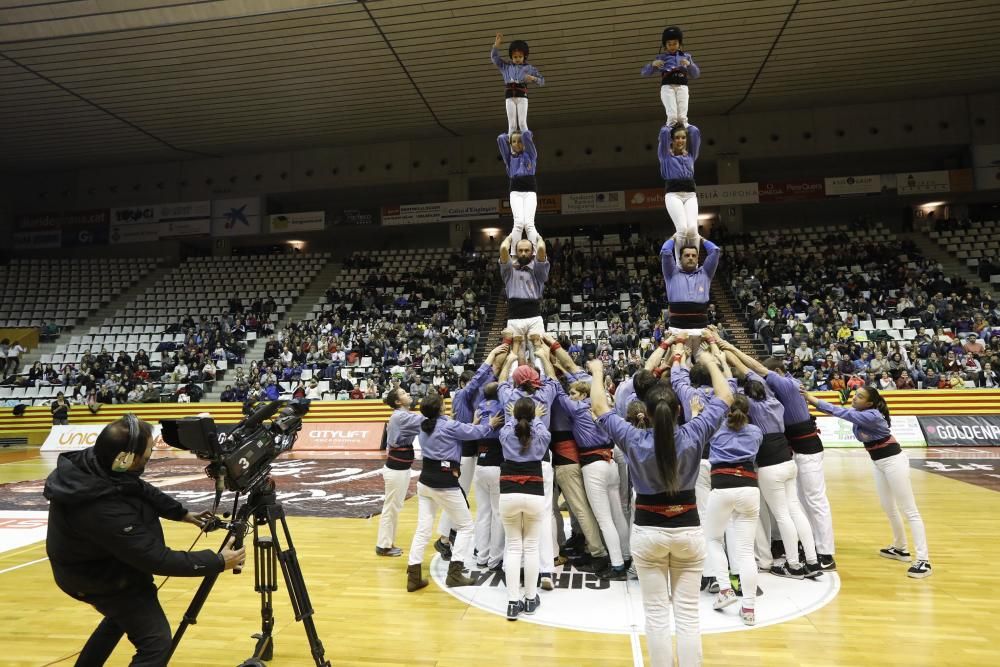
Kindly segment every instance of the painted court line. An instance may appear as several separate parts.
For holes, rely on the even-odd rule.
[[[0,575],[23,568],[28,566],[47,561],[48,559],[47,557],[43,558],[32,561],[1,570],[0,571]]]

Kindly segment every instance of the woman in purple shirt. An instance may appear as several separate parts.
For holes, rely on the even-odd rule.
[[[402,388],[390,390],[384,401],[393,411],[386,427],[386,462],[382,471],[385,487],[384,503],[380,518],[376,549],[376,555],[388,557],[397,557],[402,555],[402,550],[394,545],[399,513],[403,506],[411,475],[411,469],[414,458],[413,442],[418,433],[422,417],[410,411],[412,397]]]
[[[598,361],[590,361],[592,408],[598,422],[625,453],[636,496],[631,547],[642,593],[650,658],[653,665],[674,665],[669,618],[673,610],[678,640],[678,664],[683,665],[701,665],[702,659],[698,598],[706,547],[696,507],[695,489],[702,449],[724,417],[733,396],[715,358],[706,364],[711,375],[715,395],[698,416],[681,426],[677,426],[681,410],[673,390],[661,383],[650,389],[645,396],[645,415],[636,419],[644,428],[634,427],[611,410],[604,387],[603,365]]]
[[[900,512],[906,515],[916,548],[916,562],[908,569],[907,576],[914,578],[924,578],[932,574],[925,528],[912,491],[909,462],[890,430],[891,420],[889,409],[876,388],[864,387],[856,391],[851,408],[836,407],[802,390],[806,401],[821,411],[852,423],[854,436],[863,443],[875,466],[874,474],[881,505],[889,519],[893,534],[893,545],[880,550],[880,556],[910,563],[911,557],[907,549],[907,539]]]
[[[417,486],[418,503],[418,521],[409,556],[407,590],[412,592],[426,585],[421,569],[424,552],[432,534],[435,515],[439,507],[448,514],[451,525],[457,532],[445,585],[450,587],[471,585],[475,581],[464,574],[464,564],[472,555],[473,523],[467,500],[459,485],[460,463],[463,441],[485,438],[504,421],[499,414],[485,424],[479,424],[478,415],[473,424],[464,424],[441,415],[443,401],[438,391],[433,391],[422,399],[420,411],[424,418],[418,435],[422,450],[423,466]]]
[[[695,163],[699,154],[701,138],[699,127],[692,125],[684,126],[679,124],[672,127],[664,124],[659,135],[658,154],[661,172],[665,185],[665,205],[669,215],[676,228],[675,260],[680,264],[680,256],[684,247],[698,245],[698,203],[695,179]]]

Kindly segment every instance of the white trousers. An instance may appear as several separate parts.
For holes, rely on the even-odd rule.
[[[528,338],[534,335],[543,336],[545,333],[545,327],[544,322],[541,316],[537,316],[530,318],[524,318],[508,319],[506,327],[512,331],[514,336],[521,336]]]
[[[600,530],[588,500],[584,486],[581,468],[579,464],[568,464],[554,467],[556,481],[564,497],[571,512],[576,519],[586,540],[588,553],[595,558],[603,557],[608,554],[604,547]]]
[[[532,246],[537,246],[538,236],[535,225],[535,216],[537,208],[537,192],[530,192],[510,191],[509,198],[513,219],[513,229],[511,235],[511,248],[516,250],[516,244],[525,233]]]
[[[528,109],[528,97],[513,97],[505,99],[505,104],[508,123],[508,135],[519,129],[522,131],[528,129],[526,118]]]
[[[754,558],[754,543],[760,508],[760,492],[755,486],[711,490],[708,506],[708,518],[704,527],[708,548],[708,557],[705,569],[711,576],[715,576],[722,590],[730,589],[729,572],[733,568],[740,576],[744,607],[753,607],[757,588],[757,564]],[[726,552],[723,545],[723,535],[726,536],[732,561],[727,565]],[[732,518],[732,530],[726,532]]]
[[[797,468],[793,459],[780,464],[758,468],[758,478],[760,492],[777,524],[785,550],[787,563],[793,567],[799,567],[798,545],[801,541],[808,562],[817,563],[815,546],[810,525],[799,500],[796,480]]]
[[[612,461],[600,461],[581,466],[585,490],[593,512],[599,526],[613,567],[624,565],[624,559],[630,557],[628,523],[622,508],[619,489],[619,473],[616,463]]]
[[[500,466],[476,466],[474,477],[474,491],[476,500],[475,545],[478,552],[477,563],[486,563],[488,567],[493,568],[502,561],[504,548],[504,534],[499,506],[500,496],[499,484]]]
[[[901,453],[873,462],[876,486],[882,508],[889,520],[893,534],[893,546],[903,550],[907,550],[907,539],[900,513],[906,516],[909,523],[916,552],[916,560],[929,561],[929,553],[924,523],[916,505],[910,478],[910,467],[906,453]]]
[[[678,238],[675,242],[675,246],[680,246],[682,240],[694,240],[698,234],[698,205],[697,192],[669,192],[664,195],[665,207],[675,227]]]
[[[457,535],[452,547],[452,562],[470,563],[472,553],[473,529],[472,517],[466,500],[460,488],[439,489],[430,487],[418,482],[417,487],[418,503],[418,519],[417,528],[412,541],[408,561],[409,565],[422,564],[423,555],[432,534],[435,515],[439,507],[448,515],[451,526],[456,529]]]
[[[636,525],[632,530],[633,556],[643,601],[646,634],[651,666],[656,667],[674,667],[670,622],[672,612],[676,627],[678,663],[681,667],[691,667],[702,665],[702,650],[700,630],[699,605],[700,578],[705,558],[705,539],[701,527],[664,528]]]
[[[473,483],[477,457],[475,456],[468,457],[462,456],[460,462],[460,470],[459,485],[463,491],[467,500]],[[446,513],[441,516],[438,526],[438,534],[447,538],[450,534],[450,531],[455,527]]]
[[[545,510],[540,518],[541,524],[538,549],[540,572],[545,573],[552,573],[555,555],[558,551],[558,546],[553,514],[551,510],[553,498],[554,474],[551,462],[542,461]]]
[[[662,102],[664,106],[667,117],[667,126],[675,126],[678,122],[686,127],[688,123],[689,90],[687,85],[671,84],[666,85],[661,85],[660,94]]]
[[[521,599],[519,582],[522,556],[524,559],[524,598],[533,599],[537,592],[539,553],[539,541],[542,528],[542,515],[550,515],[544,496],[519,493],[500,494],[500,510],[506,538],[506,552],[504,558],[504,569],[509,602]]]
[[[814,538],[817,554],[833,555],[835,551],[832,514],[826,491],[825,476],[823,466],[824,454],[820,452],[815,454],[794,454],[794,459],[798,469],[797,482],[799,498],[809,521]]]
[[[382,471],[385,487],[385,492],[382,512],[380,517],[377,541],[377,546],[381,548],[389,548],[393,546],[397,528],[399,514],[403,506],[411,475],[411,469],[399,470],[383,467]]]
[[[618,468],[619,478],[619,497],[623,513],[629,526],[629,533],[632,525],[632,511],[633,497],[628,468],[627,459],[623,450],[616,445],[613,449],[613,459]]]

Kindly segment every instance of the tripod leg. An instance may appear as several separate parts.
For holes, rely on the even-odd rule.
[[[325,650],[319,637],[312,617],[313,611],[304,579],[286,520],[283,508],[277,504],[267,506],[267,518],[273,541],[273,549],[282,570],[296,620],[302,621],[310,646],[313,658],[317,667],[330,667],[330,662],[325,659]],[[280,540],[282,534],[287,548],[282,549]],[[280,522],[281,534],[276,530]]]
[[[277,588],[276,570],[277,566],[276,554],[272,535],[259,536],[258,531],[258,526],[256,522],[254,527],[255,533],[254,541],[255,555],[255,590],[261,595],[261,632],[252,636],[258,640],[252,656],[267,661],[272,660],[273,652],[273,643],[272,632],[274,624],[272,600],[272,594]]]

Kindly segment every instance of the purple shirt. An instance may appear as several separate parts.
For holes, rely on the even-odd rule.
[[[641,69],[641,76],[651,76],[655,74],[660,74],[676,69],[680,69],[686,72],[689,79],[697,79],[700,75],[700,69],[695,63],[691,54],[679,50],[673,53],[665,52],[658,54],[654,60],[661,60],[664,64],[658,68],[654,67],[651,62],[644,65]],[[681,59],[689,60],[689,64],[685,66],[680,64]]]
[[[562,408],[558,399],[552,405],[550,424],[550,429],[552,432],[563,431],[572,431],[572,419],[570,414]],[[581,372],[575,373],[568,373],[564,376],[569,384],[580,380],[590,381],[591,377],[585,373]]]
[[[511,256],[506,263],[500,261],[500,272],[505,285],[505,289],[508,299],[517,299],[540,300],[543,294],[545,284],[549,274],[550,264],[547,260],[543,262],[534,259],[523,268],[516,264],[515,258]]]
[[[686,154],[674,155],[671,150],[671,128],[666,126],[662,127],[659,136],[658,153],[660,164],[661,177],[664,181],[671,180],[694,180],[695,172],[695,162],[698,158],[701,138],[699,128],[693,125],[687,125],[687,139]]]
[[[662,247],[660,253],[662,274],[665,281],[668,302],[708,303],[712,280],[718,267],[720,255],[720,247],[708,240],[703,238],[703,243],[707,253],[706,261],[692,272],[681,271],[674,260],[674,241],[671,237]]]
[[[599,447],[605,447],[611,444],[609,435],[597,425],[593,418],[591,411],[591,402],[589,398],[578,401],[573,400],[564,392],[561,387],[554,404],[558,405],[570,415],[573,435],[579,450],[593,449]]]
[[[710,441],[709,461],[713,464],[730,462],[751,461],[755,459],[763,438],[763,434],[759,427],[752,424],[748,424],[738,431],[734,431],[724,423],[712,437]]]
[[[521,444],[515,433],[516,421],[511,421],[505,424],[500,430],[500,440],[505,461],[522,462],[541,461],[548,449],[551,439],[550,431],[543,423],[541,419],[536,417],[532,420],[531,429],[532,434],[531,443],[526,453],[521,454]]]
[[[544,78],[534,66],[527,63],[516,64],[502,58],[497,47],[492,47],[490,55],[491,59],[503,76],[505,83],[525,83],[525,76],[530,75],[538,78],[534,83],[539,86],[544,86]]]
[[[474,406],[481,397],[481,388],[494,377],[491,364],[483,363],[467,384],[456,392],[452,400],[452,410],[454,419],[462,423],[471,424],[474,418]]]
[[[748,398],[750,406],[749,413],[751,422],[762,430],[764,434],[784,433],[784,407],[760,376],[752,371],[747,371],[746,376],[747,380],[760,382],[764,386],[765,400],[758,401]]]
[[[625,453],[631,481],[637,493],[645,495],[665,493],[666,487],[657,465],[654,446],[654,431],[650,429],[637,429],[612,411],[601,416],[597,421],[611,436],[613,440]],[[717,428],[728,410],[727,403],[714,397],[699,416],[675,430],[675,445],[678,463],[678,489],[689,490],[694,488],[699,473],[701,452],[711,435]]]
[[[791,377],[771,371],[764,378],[765,382],[784,407],[784,423],[788,425],[810,421],[811,417],[805,400],[799,390],[799,382]]]
[[[481,414],[481,423],[486,423],[495,416],[503,413],[503,407],[499,400],[482,398],[476,405],[476,410]],[[494,430],[487,436],[483,439],[498,439],[501,427]]]
[[[535,175],[537,166],[537,151],[532,139],[532,131],[523,129],[521,136],[523,151],[515,155],[511,150],[509,142],[509,135],[505,133],[500,134],[497,139],[499,149],[505,164],[508,177],[513,178],[524,176]]]
[[[424,418],[421,414],[409,411],[403,408],[397,408],[392,413],[387,424],[387,446],[391,447],[398,446],[410,446],[417,435]]]
[[[457,461],[461,460],[462,442],[472,440],[488,438],[492,430],[488,423],[477,425],[465,424],[443,416],[437,418],[437,423],[433,432],[429,435],[421,429],[418,435],[423,458],[444,461]]]
[[[824,401],[820,401],[815,407],[821,411],[852,423],[854,436],[862,443],[881,440],[891,435],[890,428],[883,415],[877,410],[873,408],[860,411],[852,408],[837,407]]]
[[[709,402],[715,396],[713,387],[693,387],[690,382],[690,369],[680,365],[671,369],[670,378],[672,387],[681,405],[685,420],[689,422],[692,418],[691,399],[697,397],[703,406]],[[736,391],[737,385],[735,379],[728,379],[731,391]]]
[[[627,412],[628,406],[633,400],[638,400],[634,390],[634,383],[633,378],[628,378],[621,383],[616,389],[614,396],[614,409],[617,414],[624,419],[627,417]]]
[[[504,406],[505,424],[517,422],[507,411],[507,407],[512,405],[522,397],[529,397],[534,401],[545,406],[546,411],[541,419],[547,430],[550,426],[552,409],[557,393],[561,388],[557,381],[550,378],[544,378],[541,387],[532,394],[514,387],[509,380],[501,383],[498,388],[499,401]]]

